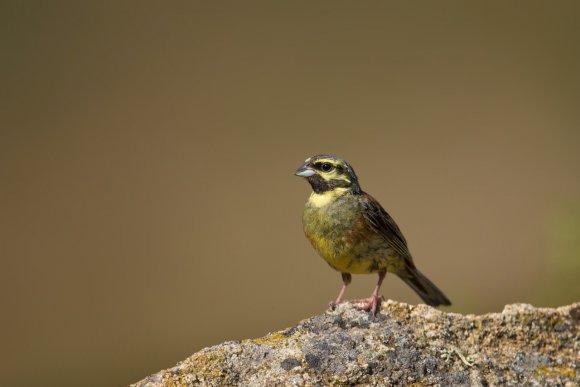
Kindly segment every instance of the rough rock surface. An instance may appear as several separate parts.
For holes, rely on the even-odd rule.
[[[580,303],[556,309],[535,308],[526,304],[507,305],[503,312],[478,316],[446,313],[424,305],[413,306],[389,301],[383,303],[381,313],[375,318],[354,308],[351,304],[343,304],[336,310],[301,321],[298,325],[257,339],[226,342],[200,351],[175,366],[148,377],[133,386],[205,385],[210,386],[236,385],[251,386],[302,386],[341,385],[484,386],[578,386],[580,382]]]

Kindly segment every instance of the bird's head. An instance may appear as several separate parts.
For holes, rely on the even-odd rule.
[[[306,178],[314,191],[319,194],[341,188],[357,193],[361,192],[357,177],[353,169],[348,162],[332,155],[316,155],[305,160],[304,164],[296,170],[295,175]]]

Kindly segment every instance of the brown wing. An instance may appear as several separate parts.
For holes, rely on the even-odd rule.
[[[369,227],[382,236],[389,244],[403,259],[407,266],[400,271],[395,273],[414,290],[428,304],[433,306],[444,305],[451,305],[450,301],[441,290],[436,287],[432,282],[415,268],[404,237],[395,222],[390,216],[373,197],[363,192],[361,200],[363,208],[364,218]]]
[[[363,208],[363,212],[366,223],[377,233],[383,237],[398,254],[412,264],[411,256],[407,246],[407,243],[402,233],[396,223],[386,211],[382,207],[378,201],[364,191],[361,196],[361,201]]]

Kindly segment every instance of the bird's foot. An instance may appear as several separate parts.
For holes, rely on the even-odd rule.
[[[383,297],[379,295],[374,295],[370,297],[363,299],[353,300],[352,303],[355,304],[355,308],[368,312],[371,312],[372,316],[376,316],[380,310],[381,304],[383,300]]]

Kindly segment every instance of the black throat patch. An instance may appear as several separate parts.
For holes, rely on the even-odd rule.
[[[323,179],[320,175],[316,174],[307,178],[307,179],[311,186],[314,192],[318,194],[332,190],[339,187],[346,188],[350,187],[351,183],[344,180],[333,180],[327,181]]]

